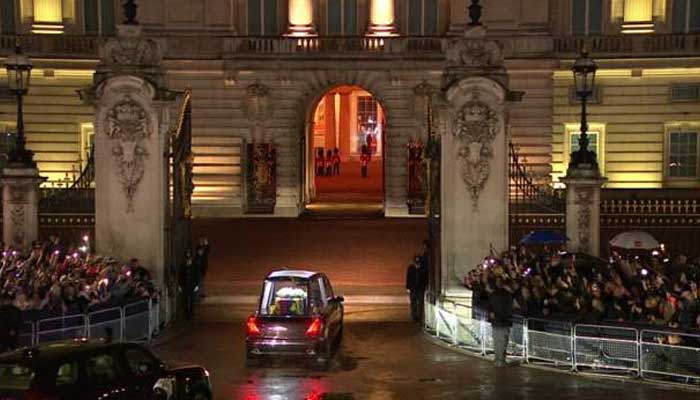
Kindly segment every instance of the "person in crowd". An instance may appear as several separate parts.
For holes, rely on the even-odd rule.
[[[420,315],[418,308],[418,304],[417,295],[418,292],[417,287],[417,280],[418,268],[420,267],[420,263],[419,256],[415,256],[413,260],[409,264],[407,268],[406,275],[406,280],[405,287],[409,295],[411,316],[414,321],[419,321]]]
[[[136,258],[132,258],[129,265],[129,269],[124,272],[130,274],[134,281],[139,282],[151,282],[151,276],[149,271],[138,262],[140,261]]]
[[[198,289],[198,282],[200,273],[197,269],[192,252],[187,249],[185,256],[185,260],[179,271],[179,290],[182,296],[183,312],[186,320],[190,321],[194,315],[194,306]]]
[[[504,277],[500,277],[495,280],[495,288],[490,296],[489,303],[489,315],[492,326],[492,338],[494,346],[494,355],[496,367],[502,367],[507,365],[507,348],[512,325],[513,307],[512,284]]]
[[[340,169],[341,159],[339,151],[340,150],[336,147],[334,150],[332,159],[333,167],[333,175],[340,175]]]
[[[0,353],[13,350],[17,348],[19,343],[19,332],[22,321],[22,317],[21,310],[12,303],[12,297],[4,293],[0,298]]]
[[[195,248],[195,261],[201,273],[201,276],[199,280],[199,297],[206,297],[205,288],[205,279],[208,271],[209,261],[210,247],[207,236],[200,235],[197,240],[197,244]]]
[[[363,145],[362,147],[360,159],[362,177],[365,178],[368,176],[368,168],[370,161],[370,157],[367,146]]]
[[[325,161],[325,172],[326,176],[333,176],[333,154],[332,150],[328,149],[326,154]]]
[[[324,176],[325,174],[325,163],[324,150],[322,149],[318,149],[315,159],[315,162],[316,176]]]

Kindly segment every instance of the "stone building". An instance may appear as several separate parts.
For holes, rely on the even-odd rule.
[[[340,147],[345,161],[358,161],[358,131],[377,130],[384,215],[391,217],[407,216],[408,143],[426,139],[425,93],[441,86],[449,36],[462,35],[468,20],[467,0],[140,0],[138,19],[148,35],[156,39],[163,50],[170,88],[193,92],[194,216],[236,217],[258,212],[252,206],[248,159],[254,156],[254,144],[272,145],[276,156],[273,197],[269,213],[296,218],[315,197],[314,152],[317,147]],[[512,90],[525,92],[524,98],[510,110],[509,135],[533,180],[558,187],[571,151],[576,150],[580,107],[572,91],[573,82],[570,67],[579,50],[585,45],[599,64],[596,93],[589,109],[590,134],[609,188],[694,188],[700,184],[700,0],[486,0],[483,21],[490,37],[502,43]],[[91,84],[100,42],[115,33],[115,25],[123,19],[119,0],[0,0],[0,56],[10,54],[18,37],[36,65],[25,109],[29,148],[33,150],[46,186],[64,185],[79,174],[89,156],[93,132],[93,110],[79,99],[76,91]],[[15,119],[14,101],[0,90],[0,132],[12,132]],[[4,71],[0,71],[0,85],[5,84]],[[0,143],[7,147],[7,134]]]

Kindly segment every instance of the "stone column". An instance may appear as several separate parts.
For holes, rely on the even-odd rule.
[[[156,42],[143,36],[139,25],[119,25],[116,38],[107,41],[101,50],[101,59],[94,77],[94,86],[84,94],[95,107],[95,166],[96,244],[98,253],[123,259],[135,257],[151,272],[156,284],[163,290],[174,278],[166,275],[169,270],[168,245],[168,177],[170,116],[169,112],[178,95],[168,90],[164,71],[161,67],[162,54]]]
[[[314,36],[316,35],[313,18],[314,9],[312,0],[289,0],[288,11],[288,36]]]
[[[464,278],[469,271],[478,267],[492,251],[499,253],[508,249],[509,159],[508,155],[507,116],[509,94],[507,74],[500,45],[485,38],[485,29],[478,27],[465,32],[464,36],[451,40],[446,53],[446,66],[443,76],[443,91],[439,105],[439,132],[441,139],[441,193],[440,197],[441,207],[441,260],[440,269],[441,295],[460,298],[469,304],[471,294],[463,285]]]
[[[582,252],[596,256],[600,256],[600,206],[601,188],[607,179],[602,177],[597,169],[569,167],[566,177],[560,180],[566,185],[566,233],[568,238],[567,249],[572,252]]]
[[[351,146],[351,124],[354,122],[351,116],[351,99],[349,91],[340,92],[340,113],[339,117],[340,135],[340,141],[339,145],[342,161],[350,161],[352,151]]]
[[[370,18],[367,35],[372,36],[392,36],[396,34],[394,0],[371,0]]]
[[[336,132],[335,103],[335,93],[330,93],[325,96],[324,107],[324,125],[325,145],[326,149],[333,149],[339,145],[336,141]]]
[[[39,198],[39,184],[44,180],[39,176],[37,167],[31,166],[11,165],[4,168],[2,177],[3,193],[3,237],[5,244],[21,251],[29,251],[32,241],[38,240],[39,212],[38,208]]]

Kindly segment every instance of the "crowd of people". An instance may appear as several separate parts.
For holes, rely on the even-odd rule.
[[[465,277],[464,285],[473,291],[474,306],[488,310],[493,302],[493,294],[502,289],[512,295],[514,312],[527,317],[561,319],[589,323],[611,322],[688,330],[700,330],[700,258],[691,261],[684,255],[672,257],[661,250],[640,254],[615,255],[606,260],[566,252],[544,246],[536,252],[524,247],[488,257]]]

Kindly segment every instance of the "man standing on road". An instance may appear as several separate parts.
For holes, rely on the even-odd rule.
[[[409,293],[410,303],[411,316],[414,321],[418,321],[420,317],[418,310],[417,291],[417,279],[418,269],[420,265],[419,258],[417,255],[412,262],[408,266],[406,273],[406,289]]]
[[[12,298],[4,294],[0,298],[0,353],[13,350],[17,348],[19,343],[19,331],[22,320],[21,310],[12,304]]]
[[[506,354],[512,322],[513,306],[513,297],[511,291],[510,285],[500,278],[496,280],[496,287],[490,297],[489,308],[492,327],[492,337],[494,345],[495,359],[496,367],[503,367],[507,365],[506,360]]]
[[[200,272],[194,262],[194,258],[191,251],[187,250],[185,256],[185,264],[180,268],[179,275],[179,289],[181,293],[183,304],[183,310],[186,320],[189,321],[193,318],[194,312],[194,305],[198,288]]]

